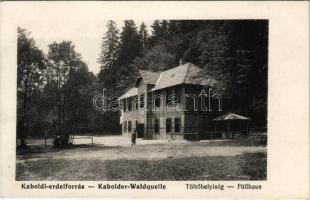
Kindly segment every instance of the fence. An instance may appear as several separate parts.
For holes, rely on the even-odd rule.
[[[44,148],[49,148],[54,147],[54,140],[55,138],[48,137],[40,138],[32,138],[28,137],[30,138],[26,138],[25,143],[26,141],[27,146],[33,147]],[[94,145],[94,140],[92,136],[70,136],[69,141],[70,144],[79,145],[90,145],[92,148]],[[18,145],[20,144],[20,140],[18,138],[16,142],[17,146]]]
[[[267,128],[265,127],[260,127],[258,128],[251,128],[249,132],[249,137],[252,138],[263,138],[267,137]]]
[[[236,138],[264,138],[268,136],[266,136],[267,130],[268,129],[264,127],[256,128],[251,128],[248,134],[246,130],[231,130],[230,133],[230,137],[227,136],[227,130],[223,130],[213,131],[205,127],[179,127],[177,132],[173,129],[176,127],[170,127],[168,133],[166,128],[162,127],[158,128],[152,127],[147,127],[146,130],[147,133],[151,133],[155,135],[154,139],[180,139],[180,138],[188,140],[210,140],[215,139]],[[157,130],[156,132],[155,134],[155,130]],[[132,132],[128,132],[129,134]]]
[[[151,132],[155,137],[153,138],[158,139],[177,139],[196,140],[196,141],[200,140],[215,139],[222,138],[222,132],[218,131],[211,131],[206,129],[206,127],[179,127],[177,131],[174,128],[176,127],[170,127],[169,131],[167,133],[167,129],[163,127],[161,127],[157,129],[154,128],[156,127],[146,127],[146,132],[150,134]],[[129,134],[132,132],[128,132]]]

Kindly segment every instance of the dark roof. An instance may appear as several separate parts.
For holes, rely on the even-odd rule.
[[[153,90],[157,90],[177,85],[185,83],[190,84],[198,84],[197,82],[197,78],[199,74],[201,71],[201,69],[195,65],[191,63],[186,63],[188,64],[181,65],[177,67],[161,72],[159,77]]]
[[[191,63],[187,63],[168,70],[156,72],[154,72],[146,70],[139,70],[140,75],[137,79],[135,86],[136,87],[137,87],[140,80],[143,79],[143,80],[146,84],[150,84],[154,85],[153,89],[151,90],[157,90],[177,85],[184,84],[207,85],[213,85],[216,81],[213,79],[205,77],[203,78],[200,77],[202,70],[197,66]],[[120,99],[129,97],[127,93],[133,91],[129,90],[128,92],[123,95]],[[133,93],[136,95],[138,94]]]
[[[216,121],[220,121],[235,120],[251,120],[250,118],[242,116],[237,114],[231,113],[227,113],[223,115],[212,120]]]

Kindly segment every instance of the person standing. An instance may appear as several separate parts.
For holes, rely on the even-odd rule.
[[[137,133],[135,128],[133,132],[131,135],[131,145],[134,146],[136,145],[136,141]]]

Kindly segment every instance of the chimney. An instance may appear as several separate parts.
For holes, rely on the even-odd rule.
[[[183,59],[181,59],[183,58],[179,59],[179,64],[180,66],[183,65]]]

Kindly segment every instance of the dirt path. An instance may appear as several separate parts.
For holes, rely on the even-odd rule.
[[[91,159],[102,160],[111,160],[122,159],[137,160],[141,159],[146,160],[156,160],[168,158],[200,157],[207,156],[234,156],[246,153],[256,153],[258,152],[265,153],[267,148],[263,146],[240,146],[222,145],[220,140],[216,146],[216,141],[211,143],[209,142],[196,142],[176,141],[170,142],[158,140],[137,140],[137,146],[131,147],[129,144],[128,138],[124,137],[94,137],[95,146],[93,147],[68,149],[55,151],[48,151],[44,153],[27,155],[28,156],[20,155],[17,156],[17,163],[21,163],[27,161],[33,161],[52,158],[53,159],[64,159],[87,160]],[[81,144],[88,141],[77,141]]]

